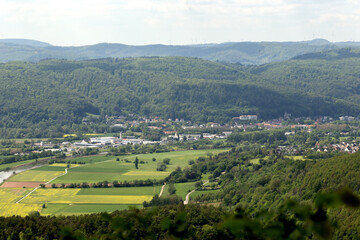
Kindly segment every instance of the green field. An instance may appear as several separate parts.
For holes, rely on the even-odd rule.
[[[73,205],[67,204],[47,204],[46,208],[43,208],[41,212],[42,215],[74,215],[85,214],[103,212],[112,212],[118,210],[123,210],[128,209],[132,207],[139,208],[143,208],[142,204],[71,204]]]
[[[189,160],[195,160],[199,157],[208,155],[210,153],[215,154],[228,150],[194,150],[190,151],[183,151],[163,153],[136,155],[119,156],[120,161],[116,161],[117,157],[101,156],[91,156],[75,158],[71,161],[79,161],[88,163],[86,164],[71,164],[67,174],[63,176],[67,163],[57,163],[26,171],[13,176],[7,181],[38,182],[46,182],[58,176],[52,183],[81,183],[85,182],[92,183],[101,182],[106,180],[110,182],[116,180],[121,182],[126,181],[154,179],[165,179],[177,166],[184,167],[188,166]],[[162,186],[153,186],[149,187],[95,188],[40,188],[24,199],[19,204],[15,204],[16,199],[19,199],[27,193],[29,189],[3,189],[2,201],[7,203],[6,208],[11,208],[14,213],[25,215],[31,210],[41,210],[41,214],[48,215],[68,215],[101,212],[106,211],[108,212],[135,207],[141,208],[144,201],[150,201],[155,194],[159,194]],[[195,183],[179,183],[175,184],[176,194],[184,199],[188,192],[194,189]],[[166,171],[156,171],[157,163],[162,161],[166,158],[171,158],[170,163]],[[140,164],[138,169],[135,168],[134,161],[136,157],[145,163]],[[9,212],[4,210],[0,215],[4,215],[9,214]],[[165,189],[164,196],[168,195],[167,189]],[[156,157],[156,161],[151,160]],[[45,208],[40,207],[45,204]],[[6,194],[12,192],[15,194]]]
[[[202,190],[193,192],[190,196],[190,200],[194,200],[197,196],[209,194],[219,193],[222,190],[218,189],[215,189],[217,190]]]
[[[13,162],[15,163],[1,164],[0,166],[0,170],[3,169],[9,168],[13,168],[21,165],[32,163],[36,161],[37,160],[25,160],[27,161]]]
[[[80,190],[77,194],[78,195],[140,195],[138,196],[145,195],[152,195],[159,194],[161,189],[161,186],[156,186],[152,187],[132,187],[112,188],[85,188]]]
[[[47,182],[54,178],[63,174],[64,174],[64,171],[49,171],[33,170],[29,170],[14,175],[10,177],[7,181],[16,182]]]
[[[163,153],[132,155],[123,156],[119,157],[120,161],[116,161],[116,157],[104,157],[100,159],[104,160],[101,163],[99,157],[96,162],[71,168],[67,174],[56,179],[53,183],[83,183],[81,182],[96,183],[105,180],[111,182],[116,180],[121,182],[126,181],[156,179],[163,179],[171,173],[178,166],[183,167],[188,166],[188,160],[196,160],[198,157],[205,156],[209,153],[216,154],[225,150],[202,150],[178,151]],[[161,172],[156,170],[158,162],[163,162],[161,161],[166,158],[170,158],[171,160],[166,171]],[[140,162],[143,160],[144,164],[139,163],[138,169],[135,168],[134,161],[137,156]],[[157,161],[151,161],[154,157]],[[126,162],[125,160],[129,161],[131,162]]]
[[[88,156],[72,158],[66,160],[66,162],[68,161],[72,162],[77,161],[77,162],[92,163],[101,162],[113,159],[115,159],[115,157],[113,156],[99,155],[95,155],[97,156]]]
[[[184,201],[188,192],[189,192],[195,189],[195,182],[191,182],[187,183],[176,183],[174,184],[176,191],[176,193],[175,194],[182,198]],[[169,191],[168,193],[169,185],[168,183],[164,189],[164,191],[162,197],[170,196],[169,195]]]

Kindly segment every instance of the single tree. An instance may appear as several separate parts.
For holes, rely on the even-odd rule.
[[[135,168],[138,169],[138,167],[139,161],[137,157],[136,158],[134,164],[135,162]]]

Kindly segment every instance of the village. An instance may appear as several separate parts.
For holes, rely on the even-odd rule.
[[[289,138],[300,132],[305,132],[310,133],[315,129],[325,129],[330,125],[337,128],[344,127],[344,122],[357,121],[360,119],[349,116],[342,116],[337,119],[325,116],[321,117],[313,118],[308,117],[291,119],[291,114],[285,113],[283,117],[266,121],[259,121],[257,115],[242,115],[233,118],[231,122],[227,124],[221,124],[213,122],[209,122],[205,124],[194,124],[188,121],[182,119],[168,120],[164,120],[158,117],[148,118],[134,115],[114,117],[110,117],[106,116],[106,124],[109,125],[111,130],[115,130],[118,132],[103,134],[105,133],[98,133],[83,134],[83,138],[76,141],[72,138],[75,134],[66,135],[64,141],[55,143],[43,141],[34,143],[33,146],[39,148],[33,151],[39,153],[43,151],[62,152],[75,152],[81,149],[93,149],[116,148],[121,146],[134,145],[164,145],[182,142],[224,140],[228,138],[233,132],[270,130],[275,129],[286,129],[284,135]],[[358,152],[359,148],[357,141],[342,141],[333,144],[321,145],[317,144],[311,148],[312,151],[323,152],[331,151],[346,152]],[[291,155],[296,155],[301,154],[301,150],[297,146],[291,145],[279,145],[276,151]],[[83,118],[83,125],[90,125],[95,124],[91,118]],[[348,132],[343,132],[340,134],[348,134]],[[324,134],[332,134],[325,131]]]

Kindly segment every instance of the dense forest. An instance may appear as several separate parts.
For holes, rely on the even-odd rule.
[[[195,122],[213,122],[228,123],[232,118],[241,114],[256,114],[263,119],[281,117],[286,111],[294,116],[313,116],[326,115],[330,116],[351,115],[358,116],[360,111],[358,74],[360,59],[352,54],[344,54],[330,61],[322,59],[303,59],[250,67],[206,61],[199,59],[182,57],[107,59],[83,61],[45,60],[37,63],[11,62],[0,65],[0,124],[2,135],[17,137],[29,136],[29,132],[23,129],[30,129],[33,137],[43,134],[49,136],[74,131],[71,127],[81,123],[82,118],[90,114],[103,116],[108,115],[121,115],[133,113],[145,116],[158,116],[164,118],[181,118]]]

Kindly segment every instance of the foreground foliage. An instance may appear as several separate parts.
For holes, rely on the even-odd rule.
[[[196,205],[189,205],[185,206],[181,204],[142,210],[134,209],[108,214],[95,214],[80,216],[58,217],[43,217],[35,212],[26,217],[0,217],[0,239],[112,239],[244,239],[301,239],[317,237],[321,239],[330,239],[333,233],[334,224],[327,216],[328,209],[343,204],[352,207],[358,207],[360,203],[359,199],[349,191],[345,190],[337,193],[318,195],[313,204],[302,204],[289,200],[275,211],[266,211],[255,214],[249,214],[245,209],[237,208],[230,213],[221,208]]]

